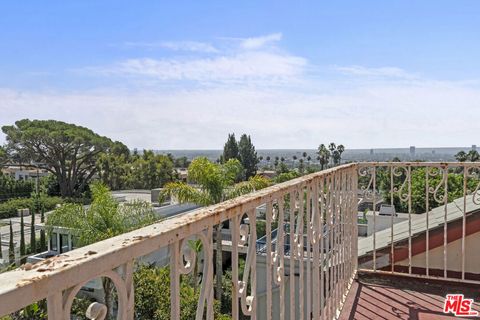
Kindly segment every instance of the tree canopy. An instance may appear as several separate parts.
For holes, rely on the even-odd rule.
[[[471,162],[475,162],[480,160],[480,154],[475,150],[470,150],[468,153],[464,151],[460,151],[455,155],[455,159],[460,162],[470,161]]]
[[[324,144],[320,144],[319,148],[318,149],[319,161],[321,166],[321,170],[323,170],[328,164],[330,160],[330,156],[331,156],[330,150],[328,150]]]
[[[121,205],[112,197],[107,187],[101,183],[97,182],[90,186],[92,194],[92,204],[87,208],[80,204],[65,204],[58,208],[48,215],[46,223],[47,230],[51,231],[54,226],[59,226],[72,229],[78,240],[80,246],[91,244],[135,229],[151,223],[155,221],[155,214],[149,203],[137,201],[132,203]]]
[[[243,134],[240,139],[239,144],[239,152],[240,160],[245,170],[245,179],[248,179],[253,176],[257,174],[257,165],[259,161],[257,157],[257,153],[253,144],[252,144],[250,136]]]
[[[224,146],[222,157],[222,163],[223,163],[231,159],[239,159],[240,161],[239,152],[239,148],[237,142],[235,138],[235,134],[233,133],[228,135],[228,138]]]
[[[253,176],[247,181],[236,183],[236,179],[243,168],[237,159],[231,159],[222,165],[215,164],[204,157],[200,157],[193,160],[188,169],[188,179],[196,185],[189,185],[182,182],[177,182],[167,183],[164,188],[162,195],[165,196],[175,195],[180,203],[191,202],[201,205],[209,205],[221,202],[239,195],[264,188],[270,184],[268,179],[258,176]]]
[[[7,163],[8,159],[6,150],[1,146],[0,147],[0,167]]]
[[[20,163],[25,163],[35,162],[44,164],[45,169],[53,173],[57,178],[62,196],[69,196],[78,195],[90,181],[97,171],[96,162],[101,153],[108,151],[113,144],[111,140],[95,133],[87,128],[55,120],[35,120],[23,119],[10,126],[3,126],[2,131],[6,134],[7,150],[14,161]]]

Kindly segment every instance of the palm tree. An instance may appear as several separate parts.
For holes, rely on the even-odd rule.
[[[333,153],[333,152],[336,148],[336,147],[335,143],[331,142],[329,145],[328,149]]]
[[[275,158],[274,167],[276,168],[277,167],[279,163],[279,159],[280,159],[277,155]]]
[[[204,206],[216,204],[235,197],[244,194],[267,187],[270,183],[269,180],[261,176],[256,176],[250,177],[248,181],[244,181],[236,184],[234,177],[238,176],[239,170],[244,170],[240,162],[236,159],[230,159],[223,165],[217,165],[211,162],[207,158],[201,157],[193,160],[188,169],[188,177],[190,181],[197,184],[194,186],[181,182],[172,182],[165,185],[160,197],[173,196],[181,203],[193,203]],[[222,224],[218,224],[215,231],[216,251],[216,299],[221,302],[222,290],[222,239],[221,234]]]
[[[318,149],[319,161],[321,166],[321,170],[323,170],[326,165],[328,165],[331,154],[324,144],[321,144]]]
[[[345,147],[341,144],[337,146],[338,156],[338,164],[342,163],[341,162],[341,157],[344,151],[345,151]]]
[[[300,159],[299,160],[300,163],[299,168],[299,172],[302,173],[304,172],[304,167],[303,162],[304,164],[304,159],[302,158]]]
[[[470,150],[467,155],[468,160],[472,162],[475,162],[480,160],[480,154],[475,150]]]
[[[87,208],[80,204],[67,204],[58,208],[47,217],[46,228],[47,226],[47,233],[51,234],[53,227],[57,226],[71,229],[75,234],[79,245],[83,246],[97,242],[138,228],[153,223],[156,219],[155,214],[151,205],[145,202],[136,201],[127,205],[120,205],[112,196],[108,187],[100,183],[96,183],[89,185],[92,192],[92,204]],[[104,292],[104,301],[107,308],[107,320],[112,313],[113,309],[113,282],[108,278],[102,278],[102,284]]]
[[[467,158],[467,153],[464,152],[464,151],[460,151],[455,155],[455,159],[459,162],[463,162],[467,161],[468,157]]]
[[[335,165],[336,163],[336,144],[332,142],[331,142],[328,147],[328,149],[329,149],[332,161],[332,164]]]
[[[270,167],[270,158],[271,160],[270,156],[267,156],[266,159],[268,167]]]
[[[295,155],[294,154],[292,158],[293,160],[293,168],[295,168],[295,161],[297,160],[297,156]]]

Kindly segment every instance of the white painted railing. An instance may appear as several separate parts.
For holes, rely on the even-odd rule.
[[[480,162],[448,163],[406,162],[380,162],[376,163],[358,163],[359,174],[360,202],[377,203],[379,195],[389,205],[404,208],[403,214],[406,218],[405,222],[394,223],[394,215],[390,216],[390,224],[388,228],[375,232],[371,236],[359,239],[359,271],[363,271],[432,279],[464,282],[480,284],[480,260],[477,247],[480,236]],[[373,230],[376,230],[377,219],[384,218],[378,216],[379,208],[373,205]]]
[[[0,274],[0,316],[14,312],[34,302],[47,298],[48,319],[69,319],[73,300],[81,288],[90,280],[102,277],[111,279],[116,289],[117,305],[117,319],[131,319],[135,317],[133,275],[137,259],[155,252],[161,248],[168,247],[170,265],[171,289],[171,319],[180,319],[180,276],[191,272],[197,260],[196,254],[186,246],[189,238],[201,239],[203,246],[203,267],[200,298],[198,302],[196,319],[213,318],[214,280],[214,251],[213,228],[228,219],[232,230],[232,245],[231,252],[233,287],[232,292],[232,319],[238,319],[242,314],[254,319],[332,319],[338,315],[357,270],[357,164],[349,164],[309,175],[264,189],[223,203],[189,213],[60,255],[29,267]],[[256,209],[260,206],[266,206],[266,253],[258,253],[256,249]],[[97,302],[89,307],[88,316],[92,319],[103,319],[106,307]],[[246,254],[243,277],[239,280],[239,256]],[[258,265],[263,258],[265,268],[261,271]],[[288,243],[288,253],[284,250]]]
[[[16,311],[38,300],[47,299],[49,319],[69,319],[72,302],[79,291],[88,281],[101,277],[110,278],[115,286],[118,307],[116,311],[117,319],[133,319],[135,315],[133,274],[136,260],[168,246],[171,283],[171,319],[178,319],[180,312],[180,275],[192,272],[198,257],[186,244],[189,239],[196,238],[202,241],[204,259],[200,294],[196,318],[213,318],[214,272],[214,249],[213,228],[223,222],[229,221],[232,232],[231,256],[233,285],[231,311],[233,320],[245,315],[253,319],[333,319],[338,315],[357,270],[390,274],[478,283],[479,264],[473,259],[479,255],[469,254],[469,250],[475,250],[475,240],[468,238],[480,231],[480,202],[479,183],[480,163],[416,163],[395,162],[349,164],[309,175],[213,206],[201,209],[49,259],[29,267],[0,274],[0,316]],[[394,224],[394,215],[389,227],[364,238],[357,238],[357,206],[359,202],[378,203],[376,197],[389,204],[405,208],[406,221]],[[265,206],[266,236],[257,243],[256,223],[256,208]],[[98,303],[90,306],[88,312],[89,318],[102,319],[106,307]],[[239,256],[246,256],[243,277],[239,279]],[[373,206],[373,227],[375,231],[378,207]],[[417,211],[423,200],[425,213]],[[457,182],[456,190],[449,185]]]

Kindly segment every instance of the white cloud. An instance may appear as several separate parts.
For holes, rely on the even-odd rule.
[[[371,68],[355,65],[357,66],[340,66],[333,68],[336,70],[344,74],[349,75],[358,76],[381,77],[389,78],[408,79],[414,79],[418,78],[418,76],[407,72],[400,68],[394,67],[389,67]]]
[[[267,36],[242,40],[240,49],[236,38],[236,45],[221,52],[197,56],[165,58],[138,58],[125,60],[105,66],[88,67],[80,70],[92,76],[108,76],[110,87],[93,91],[26,91],[0,88],[0,125],[10,124],[21,118],[56,119],[79,124],[90,128],[99,133],[124,142],[130,147],[162,149],[217,149],[222,148],[227,132],[250,133],[257,148],[314,148],[321,142],[338,141],[351,148],[423,146],[453,146],[474,144],[478,128],[471,113],[480,110],[480,82],[447,82],[428,80],[396,67],[369,68],[362,66],[336,66],[333,70],[344,75],[340,80],[309,64],[305,58],[278,49],[275,45],[267,46],[281,39],[281,33]],[[172,50],[187,50],[189,41],[170,45]],[[0,133],[0,144],[4,138]],[[120,82],[122,86],[114,87]]]
[[[307,63],[304,58],[291,55],[256,51],[257,52],[247,52],[210,58],[184,59],[158,59],[146,58],[125,60],[110,66],[102,67],[92,67],[84,68],[83,72],[103,75],[124,76],[138,76],[154,78],[160,80],[171,80],[176,81],[183,80],[206,81],[218,81],[266,79],[279,80],[300,75],[303,71]]]
[[[12,90],[0,90],[1,125],[10,124],[21,118],[58,119],[86,126],[101,134],[124,142],[131,147],[163,149],[178,149],[221,148],[228,132],[250,133],[257,148],[314,148],[321,142],[338,141],[351,148],[369,147],[444,146],[470,145],[476,142],[477,123],[472,120],[472,113],[480,108],[480,88],[445,82],[425,82],[413,85],[401,83],[368,85],[337,90],[327,90],[319,84],[307,92],[291,88],[271,89],[243,86],[195,88],[190,90],[180,89],[169,91],[154,90],[131,93],[112,90],[92,92],[68,93],[35,92]]]
[[[275,46],[266,46],[266,44],[282,40],[281,32],[260,37],[244,39],[234,39],[236,44],[232,45],[229,41],[219,43],[217,48],[223,48],[222,51],[209,44],[201,42],[187,41],[152,43],[126,43],[130,46],[162,47],[177,51],[188,51],[208,54],[204,55],[177,56],[160,58],[146,57],[133,58],[119,61],[109,65],[85,67],[73,70],[77,73],[98,76],[120,76],[138,79],[164,81],[192,81],[197,84],[246,81],[265,81],[271,84],[287,80],[292,82],[304,73],[307,66],[307,60],[279,49]],[[240,47],[237,45],[240,40]]]
[[[243,39],[240,46],[246,49],[257,49],[262,47],[269,43],[276,42],[280,41],[282,38],[282,34],[280,33],[274,33],[268,35]]]
[[[218,52],[218,50],[210,44],[206,43],[190,41],[185,41],[181,42],[166,42],[162,43],[162,46],[169,49],[177,51],[188,51],[197,52],[214,53]]]
[[[156,48],[164,48],[175,51],[187,51],[192,52],[213,53],[217,53],[218,51],[214,46],[208,43],[192,41],[177,41],[175,42],[126,42],[124,46],[131,47]]]

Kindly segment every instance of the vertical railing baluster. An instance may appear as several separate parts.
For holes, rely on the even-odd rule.
[[[277,243],[278,253],[277,259],[279,259],[279,268],[277,271],[276,278],[277,276],[280,283],[280,304],[279,308],[280,314],[280,320],[284,320],[285,316],[285,303],[283,303],[285,300],[285,270],[284,266],[285,246],[284,234],[285,226],[284,212],[285,206],[285,195],[283,194],[279,197],[278,204],[279,208],[278,227]]]
[[[268,201],[266,205],[266,250],[267,258],[266,256],[267,261],[266,276],[266,320],[272,320],[272,270],[273,266],[272,259],[272,240],[271,235],[272,229],[271,231],[272,219],[272,209],[273,211],[272,201]]]
[[[325,320],[325,297],[324,299],[325,291],[325,270],[324,247],[324,222],[325,202],[324,191],[325,183],[324,177],[320,177],[319,181],[320,185],[318,195],[320,199],[319,216],[319,230],[320,252],[320,302],[321,318]]]
[[[346,202],[346,172],[342,172],[342,192],[341,190],[342,198],[341,196],[342,204],[341,220],[342,238],[342,247],[341,245],[342,251],[341,257],[342,275],[342,284],[341,288],[342,290],[340,295],[342,299],[342,304],[344,300],[344,296],[346,292],[346,255],[346,249],[347,241],[346,228],[345,230],[346,224],[345,218],[346,216],[346,207],[347,209]]]
[[[350,283],[351,268],[351,253],[350,251],[352,239],[351,226],[350,218],[349,217],[351,201],[350,184],[351,174],[349,169],[345,175],[345,200],[344,221],[345,223],[344,228],[346,240],[344,252],[345,275],[344,290],[345,295],[348,291]]]
[[[373,213],[373,270],[375,273],[376,269],[376,168],[374,165],[372,170],[373,180],[373,207],[372,205]]]
[[[336,316],[336,312],[337,304],[336,306],[337,296],[337,263],[336,259],[337,243],[337,227],[338,221],[336,216],[338,208],[337,206],[336,179],[336,174],[335,171],[332,175],[333,184],[332,193],[333,200],[332,223],[332,257],[331,261],[332,267],[332,286],[331,291],[332,289],[332,314],[334,318]]]
[[[299,318],[302,320],[304,319],[304,267],[305,250],[304,247],[304,216],[305,218],[304,211],[304,189],[305,189],[303,185],[301,185],[299,191],[299,210],[297,218],[297,233],[299,245],[298,244],[299,252],[299,274],[300,272],[299,281]]]
[[[426,257],[426,275],[428,278],[429,274],[429,244],[430,240],[429,233],[429,216],[430,212],[429,203],[430,187],[429,185],[430,167],[426,167],[425,169],[426,173],[426,190],[425,188],[426,196],[426,251],[425,249]]]
[[[47,297],[47,305],[48,319],[57,320],[71,319],[70,318],[70,314],[65,314],[66,312],[63,308],[63,296],[61,291],[59,291],[52,294]]]
[[[335,305],[334,317],[336,318],[338,315],[340,299],[340,295],[339,295],[341,271],[340,264],[340,242],[341,238],[340,217],[340,181],[340,175],[338,171],[335,171],[334,175],[335,179],[335,241],[335,249],[334,253],[335,259],[334,267],[335,273],[335,302],[334,307]]]
[[[357,229],[358,225],[357,221],[358,209],[358,200],[357,198],[358,194],[355,182],[358,175],[358,169],[353,169],[351,173],[350,186],[350,192],[351,196],[349,212],[351,228],[350,229],[352,233],[352,240],[350,252],[351,254],[351,281],[353,281],[353,275],[356,271],[356,266],[357,261],[355,257],[356,247],[358,240],[358,233]]]
[[[409,267],[408,267],[410,275],[412,272],[412,222],[412,215],[412,211],[411,190],[411,166],[408,166],[407,176],[408,186],[408,218],[409,224],[408,228],[409,232],[408,241],[408,257],[409,263],[408,261]]]
[[[465,281],[465,247],[466,225],[466,213],[467,209],[466,204],[467,186],[468,172],[468,168],[464,164],[463,169],[463,174],[464,172],[463,181],[463,204],[462,225],[462,234],[461,253],[462,255],[461,260],[462,258],[461,265],[461,279]]]
[[[391,273],[395,272],[394,268],[395,264],[394,249],[394,215],[392,212],[391,217],[391,232],[390,236],[391,240],[390,257],[391,269]],[[394,200],[393,196],[394,188],[394,180],[393,169],[393,165],[391,165],[390,168],[390,204],[394,209]],[[396,210],[393,211],[396,212]]]
[[[209,226],[207,230],[206,237],[209,244],[208,249],[208,255],[206,252],[206,259],[208,259],[210,266],[208,269],[206,284],[207,288],[206,287],[207,293],[207,319],[213,319],[213,307],[214,301],[213,278],[214,275],[213,270],[213,245],[214,247],[213,240],[213,226]],[[199,316],[197,313],[197,317]]]
[[[341,175],[341,232],[342,236],[341,243],[341,268],[342,272],[341,283],[341,287],[340,285],[341,290],[340,295],[342,304],[344,300],[344,296],[346,292],[346,278],[345,280],[346,272],[346,254],[347,236],[345,230],[345,226],[346,220],[345,222],[346,210],[346,172],[342,170]]]
[[[333,308],[332,298],[333,294],[333,283],[334,279],[333,270],[333,256],[332,258],[334,248],[333,239],[333,206],[333,179],[332,174],[328,174],[328,185],[329,183],[328,190],[328,224],[327,222],[328,228],[328,261],[327,265],[328,267],[328,271],[327,275],[328,277],[327,281],[328,285],[328,312],[327,317],[331,320],[333,313],[332,307]]]
[[[311,221],[313,229],[313,235],[312,239],[313,243],[313,281],[312,293],[313,315],[314,319],[318,319],[320,316],[320,307],[319,303],[320,287],[320,268],[319,245],[319,240],[320,230],[319,223],[318,200],[318,182],[315,178],[312,183],[312,214]]]
[[[126,312],[128,320],[133,320],[134,318],[134,309],[135,305],[134,296],[134,284],[133,280],[134,264],[134,260],[129,260],[125,265],[125,283],[127,294],[127,308]]]
[[[293,189],[290,193],[289,198],[290,196],[290,210],[289,221],[290,225],[289,230],[289,239],[290,243],[289,248],[290,259],[289,260],[290,264],[289,269],[289,282],[290,288],[289,292],[290,306],[290,319],[295,319],[295,309],[296,307],[295,300],[295,252],[296,250],[294,241],[295,229],[295,214],[296,198],[295,193],[296,195],[296,189]]]
[[[231,220],[232,244],[232,302],[231,300],[232,306],[232,319],[235,320],[239,319],[239,310],[238,305],[239,299],[238,292],[239,288],[238,283],[238,253],[239,231],[238,233],[240,223],[239,222],[241,212],[237,211],[235,215]],[[268,274],[268,267],[267,272]]]
[[[352,233],[351,247],[350,251],[351,257],[351,281],[355,280],[354,279],[354,274],[356,271],[356,265],[357,261],[356,256],[356,247],[358,244],[358,230],[357,232],[358,224],[358,218],[357,220],[358,212],[358,193],[357,189],[356,180],[358,176],[358,170],[356,167],[351,170],[350,187],[350,195],[351,197],[349,207],[349,213],[350,225],[351,225],[350,229]]]
[[[248,254],[252,256],[250,256],[251,265],[250,263],[251,294],[253,297],[253,301],[251,301],[251,310],[252,308],[250,319],[255,320],[257,319],[257,308],[258,300],[257,291],[257,287],[256,256],[257,258],[256,249],[257,232],[256,229],[256,209],[252,208],[249,213],[250,232],[249,237],[248,243],[249,247]]]
[[[448,242],[447,238],[448,226],[448,207],[447,209],[448,203],[448,165],[445,165],[444,168],[444,241],[443,245],[444,257],[444,278],[447,278],[447,248]]]
[[[311,216],[311,211],[310,213],[311,207],[310,200],[311,190],[311,186],[309,182],[306,187],[306,206],[307,240],[307,253],[306,251],[307,257],[305,262],[306,264],[306,271],[307,275],[306,276],[307,280],[306,284],[307,298],[306,296],[307,312],[307,317],[309,320],[312,316],[312,307],[311,303],[312,299],[311,272],[311,253],[312,233],[311,222],[310,224]]]
[[[178,265],[179,265],[179,243],[180,242],[176,241],[170,245],[170,299],[171,307],[170,305],[171,315],[171,319],[180,319],[180,277]]]

